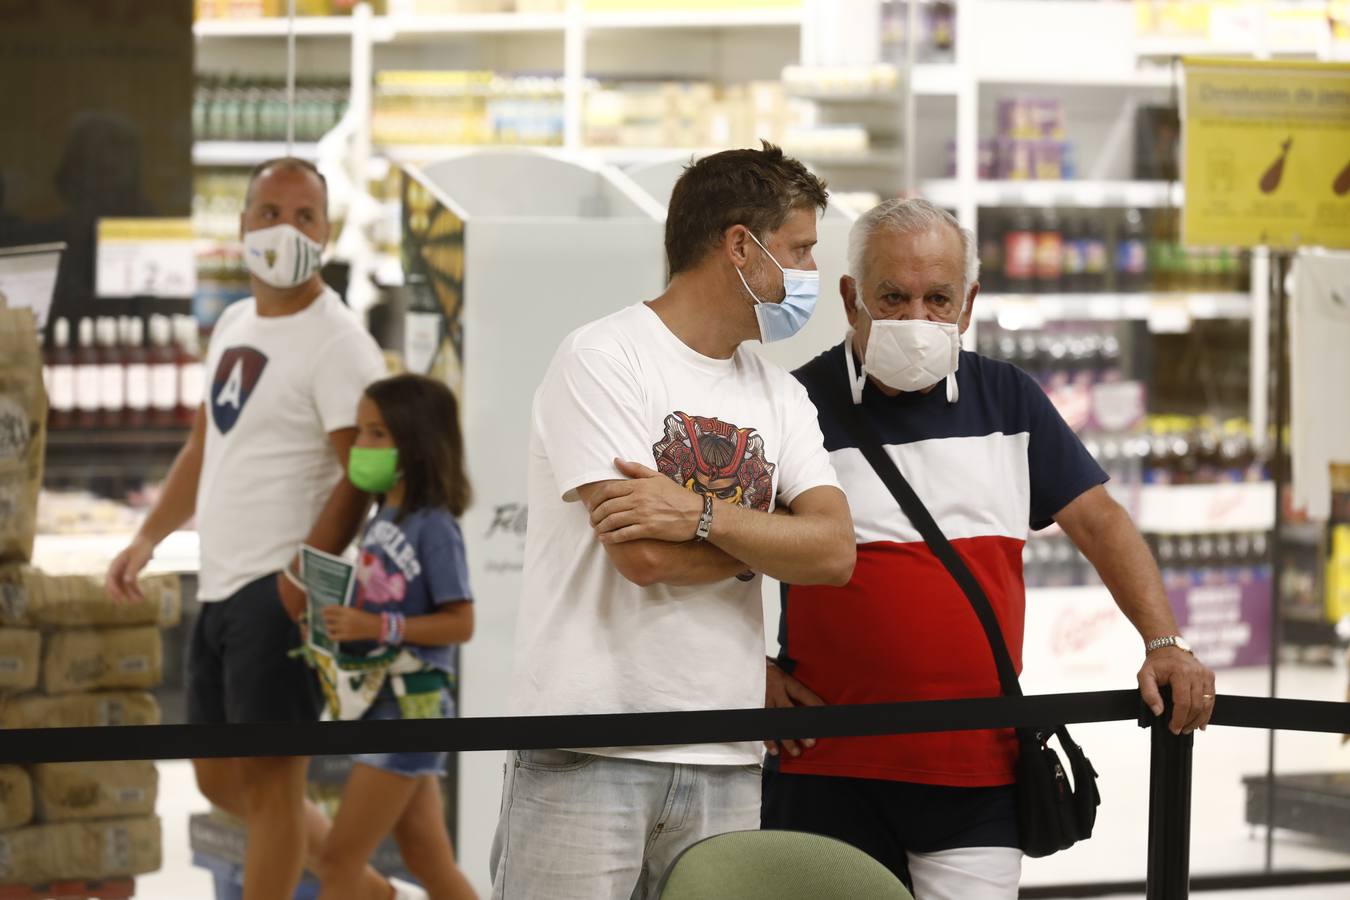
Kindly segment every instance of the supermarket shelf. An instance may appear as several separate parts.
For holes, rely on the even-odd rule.
[[[36,567],[53,574],[101,572],[132,539],[133,533],[128,532],[96,534],[37,534],[31,563]],[[197,572],[200,560],[200,543],[197,531],[177,531],[172,533],[157,546],[153,557],[145,571],[149,573],[168,573]]]
[[[997,321],[1005,327],[1037,327],[1047,321],[1117,321],[1126,320],[1160,322],[1170,319],[1249,319],[1251,314],[1251,296],[1244,293],[1171,293],[1003,294],[981,294],[975,305],[975,316],[978,321]]]
[[[461,34],[499,34],[560,33],[565,30],[567,19],[564,14],[494,13],[468,13],[455,15],[431,16],[397,16],[375,17],[373,21],[373,39],[382,42],[392,42]]]
[[[507,149],[537,149],[555,152],[561,151],[563,147],[556,145],[483,144],[449,145],[445,144],[391,144],[374,147],[375,153],[386,158],[391,162],[400,164],[411,163],[425,163],[472,150]]]
[[[799,8],[767,9],[725,9],[711,8],[690,10],[593,12],[584,16],[584,26],[588,31],[650,29],[685,29],[718,30],[733,28],[779,27],[800,28],[803,14]]]
[[[230,38],[284,38],[289,32],[289,19],[278,17],[260,17],[254,18],[220,19],[200,19],[193,24],[194,35],[199,39]],[[296,18],[295,35],[307,37],[350,37],[353,32],[353,20],[349,17],[338,17],[303,16]]]
[[[1273,482],[1261,482],[1185,485],[1145,485],[1141,487],[1136,522],[1141,531],[1166,534],[1189,534],[1270,530],[1274,524],[1275,494]]]
[[[182,447],[190,432],[188,427],[172,428],[119,429],[91,429],[49,430],[46,439],[48,452],[69,450],[88,452],[95,447],[95,452],[101,452],[114,447],[126,447],[146,450],[155,449],[166,449],[175,452]]]
[[[823,90],[811,90],[785,87],[784,93],[787,97],[812,101],[820,103],[851,104],[898,104],[903,102],[904,94],[902,89],[898,88],[882,91],[856,91],[852,92]]]
[[[823,154],[802,150],[788,150],[791,154],[810,164],[823,168],[900,169],[904,164],[904,158],[901,151],[885,149],[855,154]]]
[[[375,16],[371,18],[373,40],[384,42],[463,34],[561,33],[567,29],[568,17],[561,13],[468,13],[442,16]],[[801,9],[723,9],[615,12],[596,12],[585,15],[580,21],[586,31],[682,29],[713,30],[766,27],[781,28],[799,28],[802,20]],[[288,19],[280,17],[204,19],[194,23],[194,34],[200,39],[283,38],[288,34]],[[353,33],[353,20],[349,17],[300,16],[296,20],[296,36],[315,37],[350,37]]]
[[[1161,208],[1182,205],[1183,191],[1180,183],[1144,181],[980,181],[975,183],[976,205],[990,207],[1044,207],[1051,206],[1084,208],[1115,207]],[[937,205],[954,208],[961,202],[961,185],[956,179],[935,179],[920,184],[921,193]]]
[[[1106,72],[1051,70],[1005,70],[985,71],[977,73],[976,79],[979,83],[993,85],[1038,85],[1082,88],[1165,89],[1173,86],[1173,75],[1170,69],[1160,66],[1150,66],[1136,71],[1118,71]]]
[[[199,166],[253,166],[266,160],[287,155],[287,144],[283,141],[272,142],[258,141],[196,141],[193,145],[193,163]],[[290,146],[290,155],[313,161],[317,158],[317,143],[295,143]]]

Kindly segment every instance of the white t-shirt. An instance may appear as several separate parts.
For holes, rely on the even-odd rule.
[[[1331,512],[1331,463],[1350,464],[1350,416],[1343,414],[1345,389],[1350,383],[1350,281],[1350,254],[1304,251],[1295,261],[1293,298],[1290,306],[1291,432],[1290,448],[1293,503],[1313,519],[1326,522]]]
[[[564,340],[534,398],[528,470],[529,523],[516,642],[512,710],[521,715],[614,713],[763,707],[765,660],[760,577],[687,587],[640,587],[622,577],[596,538],[576,487],[621,478],[612,463],[616,457],[641,463],[686,484],[697,483],[715,490],[719,498],[766,512],[814,487],[839,486],[823,445],[815,410],[802,387],[788,373],[741,347],[727,360],[705,357],[681,342],[649,307],[640,303],[583,327]],[[755,764],[762,758],[759,743],[589,749],[602,755],[699,764]]]
[[[212,333],[207,359],[206,436],[196,507],[201,552],[199,598],[203,602],[226,600],[246,583],[279,570],[293,557],[344,473],[327,435],[354,426],[358,400],[365,387],[385,374],[383,359],[375,342],[332,290],[327,288],[308,308],[287,317],[259,317],[253,298],[228,306]]]

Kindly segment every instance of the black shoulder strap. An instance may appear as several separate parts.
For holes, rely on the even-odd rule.
[[[851,404],[841,414],[842,422],[852,435],[860,451],[895,498],[901,509],[920,533],[928,547],[945,567],[966,596],[982,625],[993,655],[1004,696],[1020,696],[1021,692],[1016,673],[996,615],[977,579],[943,533],[924,504],[882,446],[870,424],[866,422],[857,406]]]

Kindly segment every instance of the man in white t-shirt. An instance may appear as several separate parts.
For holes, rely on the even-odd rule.
[[[512,708],[516,714],[586,714],[757,707],[766,693],[760,573],[792,582],[846,584],[856,558],[848,508],[822,444],[814,409],[797,381],[741,344],[789,337],[806,322],[819,290],[812,253],[826,188],[799,163],[766,144],[764,149],[721,152],[693,164],[675,185],[668,211],[665,243],[672,280],[664,294],[586,325],[564,339],[534,399],[528,473],[530,519],[516,645]],[[513,752],[509,759],[502,810],[493,851],[494,897],[515,900],[626,900],[651,896],[666,867],[683,849],[712,834],[758,827],[761,746],[744,743]]]
[[[311,671],[287,653],[300,644],[297,620],[305,607],[294,564],[300,542],[338,553],[353,539],[369,503],[344,477],[358,400],[367,385],[385,374],[382,357],[373,339],[319,276],[320,253],[329,236],[326,183],[308,162],[287,158],[261,164],[251,177],[240,233],[255,297],[229,306],[213,330],[207,361],[208,395],[154,505],[129,546],[113,562],[106,577],[109,593],[124,600],[139,596],[136,578],[161,540],[195,515],[200,536],[199,612],[188,653],[188,719],[194,723],[307,721],[317,719],[321,701]],[[304,798],[307,758],[194,759],[198,786],[213,803],[243,819],[248,830],[244,898],[290,897],[299,881],[304,860],[316,861],[328,828],[327,818]],[[370,869],[362,885],[370,898],[388,899],[391,885]]]

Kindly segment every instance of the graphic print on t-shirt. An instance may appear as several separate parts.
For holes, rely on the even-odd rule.
[[[399,571],[389,572],[376,554],[366,550],[361,555],[357,573],[359,588],[357,607],[362,608],[373,605],[401,604],[406,595],[407,580]]]
[[[652,447],[658,471],[697,494],[710,494],[715,498],[747,508],[768,512],[772,498],[775,464],[766,461],[763,437],[753,428],[744,428],[718,420],[675,411],[664,418],[665,436]]]
[[[234,425],[257,384],[268,361],[267,356],[253,348],[244,346],[228,348],[222,355],[213,376],[210,406],[213,420],[222,434],[229,432]]]

